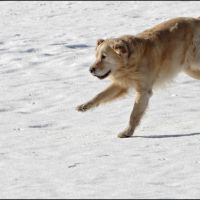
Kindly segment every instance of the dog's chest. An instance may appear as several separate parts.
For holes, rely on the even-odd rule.
[[[122,87],[127,89],[131,89],[135,88],[135,87],[137,83],[137,82],[132,76],[128,75],[124,76],[118,77],[113,77],[111,78],[113,81],[114,82],[121,86]]]

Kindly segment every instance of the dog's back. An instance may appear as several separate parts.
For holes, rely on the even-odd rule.
[[[189,68],[193,70],[200,70],[200,18],[191,18],[181,17],[179,18],[171,19],[143,32],[136,35],[137,37],[141,37],[146,39],[149,47],[149,51],[151,52],[151,58],[155,59],[154,66],[156,64],[158,73],[157,74],[158,78],[156,82],[159,83],[155,85],[161,85],[161,83],[168,82],[174,78],[179,72]],[[152,54],[152,51],[156,52]]]

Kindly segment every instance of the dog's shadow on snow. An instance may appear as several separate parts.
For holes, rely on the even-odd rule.
[[[182,137],[195,136],[199,135],[200,137],[200,133],[192,133],[188,134],[182,134],[168,135],[158,135],[144,136],[132,136],[132,138],[159,138],[157,139],[162,138],[169,138]]]

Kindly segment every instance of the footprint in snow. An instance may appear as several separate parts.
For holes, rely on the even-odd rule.
[[[72,165],[68,166],[68,168],[73,168],[82,163],[75,163]]]
[[[53,125],[49,124],[41,124],[43,125],[39,125],[29,126],[29,128],[45,128]]]

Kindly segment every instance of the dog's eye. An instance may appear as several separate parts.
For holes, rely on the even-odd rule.
[[[102,58],[105,59],[106,57],[106,55],[104,54],[102,54]]]

